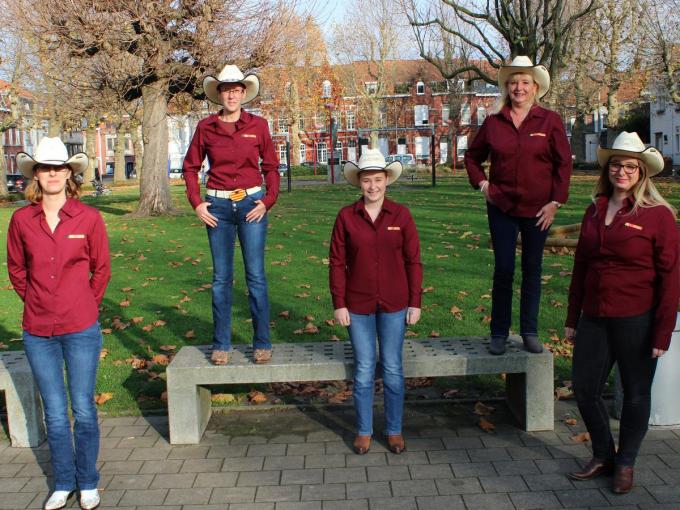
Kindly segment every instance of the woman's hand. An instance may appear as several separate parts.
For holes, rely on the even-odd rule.
[[[653,348],[652,351],[652,358],[659,358],[663,356],[667,351],[655,348]]]
[[[480,183],[480,189],[484,195],[487,202],[493,204],[493,202],[490,197],[490,185],[489,181],[485,180]]]
[[[556,204],[552,202],[547,203],[549,204],[544,205],[536,215],[538,220],[536,225],[543,231],[547,230],[552,224],[556,213],[558,208]]]
[[[334,320],[342,326],[350,326],[350,317],[348,309],[345,307],[334,310]]]
[[[247,222],[254,222],[252,221],[259,222],[263,218],[267,211],[266,207],[260,199],[255,201],[256,206],[252,210],[248,212],[245,218]]]
[[[406,317],[406,321],[407,325],[413,325],[417,323],[419,321],[421,313],[421,308],[409,307],[407,311]]]
[[[211,206],[211,202],[201,202],[195,209],[196,214],[200,220],[208,226],[213,228],[217,226],[218,219],[207,210]]]
[[[576,332],[577,331],[573,328],[569,327],[565,327],[564,330],[565,338],[569,343],[573,344]]]

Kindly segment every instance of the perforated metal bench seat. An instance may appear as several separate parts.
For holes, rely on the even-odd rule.
[[[353,364],[351,343],[347,342],[312,342],[306,343],[274,344],[272,361],[264,366],[252,363],[252,346],[235,345],[227,366],[216,366],[209,363],[210,346],[191,346],[182,348],[167,368],[167,381],[170,439],[172,444],[198,444],[212,412],[209,385],[332,380],[348,380],[352,378]],[[491,355],[488,350],[488,337],[457,337],[433,339],[406,340],[404,347],[404,372],[406,377],[434,377],[506,373],[506,389],[509,407],[527,431],[552,430],[554,421],[553,360],[551,353],[531,354],[523,350],[520,338],[511,338],[506,354],[499,356]]]

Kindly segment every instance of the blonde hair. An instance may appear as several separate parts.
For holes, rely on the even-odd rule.
[[[636,213],[639,208],[647,208],[659,206],[663,206],[669,209],[672,213],[674,217],[677,217],[677,212],[675,208],[663,198],[651,180],[648,175],[648,169],[645,163],[641,160],[637,159],[639,166],[640,177],[637,183],[633,186],[631,195],[633,199],[634,204],[630,214]],[[610,157],[606,163],[601,169],[600,175],[592,195],[593,202],[595,202],[598,195],[603,195],[610,197],[613,192],[613,187],[609,179],[609,165]]]
[[[43,191],[38,180],[34,178],[31,178],[24,191],[24,195],[27,200],[34,204],[42,201],[43,195]],[[65,187],[66,196],[72,198],[79,198],[80,194],[80,182],[76,180],[72,168],[68,165],[59,165],[58,168],[65,166],[72,172],[66,182],[66,189]],[[48,167],[53,165],[44,165],[36,164],[33,169],[34,176],[37,171],[42,167]]]
[[[497,114],[506,106],[511,107],[511,102],[506,81],[503,91],[493,109],[492,114]],[[534,78],[532,74],[528,72],[521,71],[519,72],[513,73],[508,76],[508,81],[514,76],[520,74],[526,75],[531,77],[532,81],[537,87],[536,94],[535,93],[533,104],[537,105],[541,105],[538,95],[538,85]]]

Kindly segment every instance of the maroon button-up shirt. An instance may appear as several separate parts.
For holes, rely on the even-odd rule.
[[[347,307],[351,313],[364,314],[374,313],[378,305],[383,312],[396,312],[409,306],[420,308],[423,273],[420,257],[420,244],[415,224],[408,208],[386,199],[378,216],[373,223],[365,208],[363,198],[355,203],[342,208],[337,216],[331,239],[329,261],[330,291],[335,309]]]
[[[566,326],[576,328],[581,311],[590,316],[599,317],[629,317],[639,315],[653,308],[655,313],[652,346],[667,351],[676,319],[680,289],[680,261],[679,248],[680,238],[673,213],[664,206],[640,207],[632,214],[633,200],[628,199],[624,208],[617,213],[609,226],[605,226],[605,218],[609,200],[607,196],[599,196],[595,203],[588,207],[584,216],[574,262]]]
[[[489,193],[492,202],[507,214],[520,217],[534,217],[543,206],[552,201],[566,204],[572,167],[572,155],[562,120],[556,112],[534,105],[518,129],[514,126],[510,114],[510,108],[506,106],[498,113],[487,117],[465,154],[465,163],[471,185],[477,189],[480,182],[488,179],[481,165],[490,157]]]
[[[53,336],[77,332],[91,326],[98,318],[98,308],[102,300],[111,275],[108,239],[103,219],[97,210],[69,197],[59,213],[60,220],[54,232],[49,229],[41,203],[25,206],[14,212],[9,225],[7,240],[7,263],[10,280],[16,292],[24,302],[23,329],[32,335],[41,336]]]
[[[199,122],[183,163],[183,174],[187,189],[187,196],[194,209],[205,200],[201,197],[198,175],[203,161],[207,155],[210,166],[206,188],[222,190],[246,189],[262,185],[263,177],[266,184],[266,193],[262,200],[268,210],[273,206],[278,196],[280,181],[278,170],[278,159],[271,138],[266,120],[243,110],[236,124],[236,130],[231,136],[219,126],[219,113],[211,115]]]

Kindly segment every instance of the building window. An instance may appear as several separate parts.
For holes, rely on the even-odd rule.
[[[378,85],[376,81],[373,81],[369,82],[365,82],[365,89],[368,94],[376,94],[378,89]]]
[[[317,145],[317,161],[320,163],[326,163],[328,159],[327,143],[323,142],[319,142]]]
[[[430,153],[430,138],[425,136],[416,136],[414,138],[415,154],[416,158],[424,158],[429,157]]]
[[[463,158],[468,146],[468,138],[466,134],[461,136],[457,136],[456,141],[456,155],[458,161]]]
[[[106,135],[106,145],[107,155],[110,155],[114,153],[116,135]]]
[[[420,81],[418,81],[416,87],[416,94],[419,95],[424,95],[425,93],[425,86],[424,82]]]
[[[328,80],[324,80],[322,84],[322,98],[330,98],[331,96],[332,89],[331,82]]]
[[[300,144],[299,150],[300,156],[300,162],[303,163],[306,161],[306,146],[303,142],[303,144]]]
[[[478,125],[482,125],[486,117],[486,107],[480,104],[477,107],[477,123]]]
[[[348,130],[352,130],[356,129],[355,126],[355,113],[353,110],[349,110],[347,111],[346,112],[346,129]]]
[[[465,88],[465,80],[463,79],[458,79],[457,82],[457,89],[462,92]]]
[[[471,122],[471,111],[470,106],[467,102],[461,106],[461,124],[464,125],[469,125]]]
[[[298,121],[298,129],[302,131],[306,130],[305,129],[305,122],[303,117],[300,117]]]
[[[276,132],[283,133],[284,133],[288,131],[288,122],[286,118],[281,116],[280,116],[278,120],[278,127],[277,125],[278,131]]]
[[[449,121],[450,117],[450,105],[446,104],[445,104],[443,105],[442,106],[442,115],[441,117],[443,122]]]
[[[279,144],[278,147],[279,158],[279,162],[283,164],[287,163],[287,159],[286,144]]]
[[[416,105],[414,108],[414,122],[416,126],[421,126],[429,124],[429,110],[428,105]]]
[[[332,118],[333,118],[336,131],[342,129],[342,120],[341,113],[338,111],[333,111],[332,114]]]
[[[268,127],[270,133],[273,133],[274,129],[273,120],[271,119],[267,119]]]

